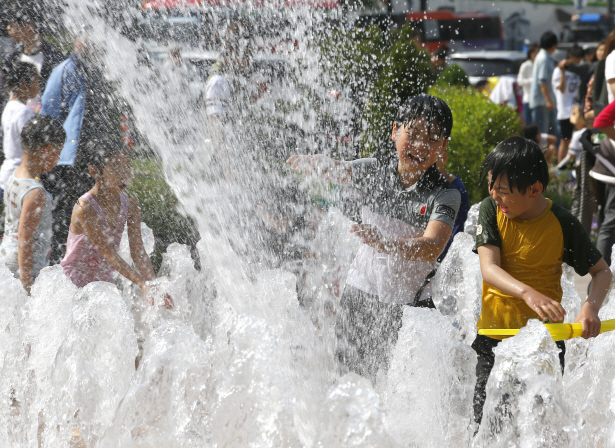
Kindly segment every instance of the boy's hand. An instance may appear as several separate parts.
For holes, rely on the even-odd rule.
[[[586,301],[583,305],[580,312],[575,319],[575,323],[582,323],[582,332],[581,336],[586,339],[598,336],[600,334],[601,326],[601,322],[598,316],[598,312],[590,303]]]
[[[563,322],[566,313],[559,302],[551,299],[545,295],[538,292],[533,289],[523,295],[522,299],[526,302],[529,307],[537,313],[543,322],[548,319],[552,322]]]
[[[380,252],[383,252],[387,249],[386,240],[379,231],[376,226],[365,224],[352,224],[350,231],[360,238],[364,244],[374,248]]]
[[[301,171],[307,174],[320,174],[327,171],[327,164],[328,158],[321,154],[314,155],[293,155],[285,162],[290,164],[292,170]]]

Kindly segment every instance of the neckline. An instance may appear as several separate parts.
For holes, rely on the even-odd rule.
[[[547,198],[548,203],[546,207],[537,217],[527,220],[523,220],[518,218],[514,218],[514,221],[520,224],[533,224],[543,219],[551,211],[552,205],[553,203],[551,199]]]
[[[109,223],[106,215],[102,207],[90,192],[86,193],[90,197],[87,199],[94,201],[97,207],[104,222],[110,230],[116,230],[118,227],[122,218],[122,215],[124,207],[124,196],[123,198],[124,192],[120,193],[120,207],[116,221],[115,226],[112,227]]]

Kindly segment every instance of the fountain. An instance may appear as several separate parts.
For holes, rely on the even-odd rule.
[[[319,118],[322,109],[341,116],[351,107],[343,95],[333,101],[328,71],[322,69],[317,46],[310,44],[318,33],[327,32],[323,14],[306,5],[281,9],[267,2],[241,3],[246,11],[258,11],[260,31],[277,26],[278,54],[288,71],[271,85],[268,94],[246,104],[237,125],[224,128],[226,138],[220,151],[199,104],[198,94],[181,80],[182,72],[162,63],[143,64],[143,39],[132,40],[121,33],[118,23],[130,23],[138,11],[128,0],[111,3],[105,16],[95,3],[67,0],[65,26],[74,31],[87,22],[90,36],[106,66],[105,74],[131,108],[137,128],[148,139],[181,206],[198,224],[200,269],[196,269],[188,247],[172,243],[163,258],[157,301],[168,292],[176,302],[174,310],[144,306],[128,283],[91,284],[79,291],[55,265],[42,271],[29,298],[6,268],[0,266],[0,287],[4,292],[0,308],[0,447],[404,447],[615,446],[615,370],[612,357],[615,335],[609,332],[591,341],[569,341],[565,375],[561,375],[553,343],[537,321],[498,347],[494,373],[489,381],[484,423],[477,432],[472,419],[475,355],[471,348],[480,306],[481,274],[471,234],[458,234],[434,281],[436,310],[406,308],[388,373],[380,372],[375,384],[353,373],[344,373],[335,359],[335,313],[347,271],[359,244],[349,231],[350,221],[335,207],[314,206],[307,194],[322,196],[321,203],[340,204],[338,191],[307,178],[292,176],[280,161],[294,152],[328,152],[344,158],[353,155],[329,144]],[[566,307],[579,307],[570,269],[563,278]],[[288,233],[285,245],[300,248],[301,256],[282,256],[272,243]],[[615,301],[608,302],[600,316],[614,318]],[[296,233],[288,230],[297,216],[305,221]]]

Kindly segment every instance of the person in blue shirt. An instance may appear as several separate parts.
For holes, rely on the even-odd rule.
[[[549,134],[559,136],[559,126],[557,119],[555,97],[552,85],[552,79],[556,64],[551,55],[557,50],[557,37],[553,32],[547,31],[541,36],[540,43],[541,48],[535,59],[532,74],[532,83],[530,91],[530,107],[532,110],[532,120],[539,128],[541,133]]]
[[[53,230],[51,263],[59,263],[64,255],[73,205],[79,197],[93,187],[93,181],[87,170],[89,157],[85,149],[88,142],[102,140],[112,131],[110,93],[88,38],[88,29],[84,28],[74,39],[74,52],[52,72],[43,95],[41,114],[48,115],[61,122],[66,133],[66,140],[57,166],[42,180],[45,187],[54,197]],[[115,128],[119,130],[119,122]]]
[[[464,231],[464,227],[470,207],[468,192],[460,178],[447,171],[446,166],[448,162],[448,152],[446,151],[436,160],[437,169],[443,176],[447,180],[460,192],[461,198],[460,206],[454,224],[451,236],[440,256],[437,258],[437,262],[441,263],[446,255],[453,240],[456,234]]]

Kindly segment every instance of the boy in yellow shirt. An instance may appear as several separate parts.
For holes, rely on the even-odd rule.
[[[592,285],[589,295],[575,321],[582,324],[584,338],[597,337],[600,331],[599,310],[611,283],[611,271],[577,219],[566,210],[542,195],[549,182],[548,165],[538,144],[520,137],[511,137],[500,143],[485,159],[481,173],[481,181],[487,177],[490,196],[483,200],[479,214],[475,251],[479,256],[483,278],[482,311],[477,324],[478,329],[499,328],[522,328],[529,319],[538,318],[546,322],[562,322],[566,313],[561,305],[562,293],[561,283],[562,262],[572,266],[579,275],[592,274]],[[474,417],[478,424],[482,419],[486,384],[494,363],[493,348],[502,340],[478,335],[472,346],[478,357],[476,371],[477,380],[474,397]],[[563,371],[565,346],[563,341],[559,341],[560,359]]]

